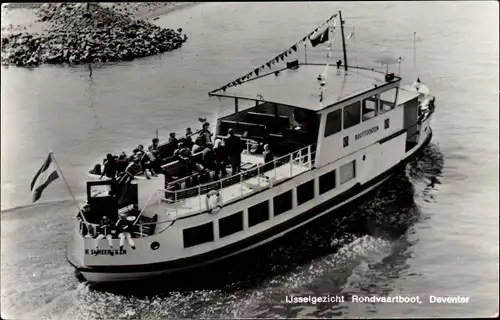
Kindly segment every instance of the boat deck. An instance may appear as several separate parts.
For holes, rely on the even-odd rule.
[[[272,162],[266,164],[267,171],[260,172],[262,167],[255,167],[239,174],[241,181],[219,189],[222,199],[223,205],[227,204],[270,187],[275,184],[291,178],[304,172],[310,170],[311,166],[306,157],[302,155],[302,158],[296,158],[288,157],[276,159]],[[158,190],[144,208],[142,214],[147,217],[158,216],[158,225],[162,222],[169,222],[183,217],[202,212],[207,210],[205,201],[206,199],[206,194],[199,194],[174,201],[165,196],[166,190]],[[242,154],[242,163],[248,163],[258,165],[264,165],[263,157],[258,155]],[[227,176],[218,181],[222,182],[226,179],[233,179],[235,178]],[[159,225],[158,232],[163,229]],[[186,190],[177,190],[181,192]]]

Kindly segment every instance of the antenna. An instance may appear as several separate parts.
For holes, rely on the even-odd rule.
[[[339,9],[339,14],[341,30],[342,40],[343,51],[344,61],[344,68],[346,72],[348,69],[347,62],[347,58],[345,42],[344,31],[344,22],[342,18],[341,12]]]
[[[414,39],[413,38],[414,45],[414,47],[413,45],[414,49],[414,71],[416,71],[416,32],[413,33]]]

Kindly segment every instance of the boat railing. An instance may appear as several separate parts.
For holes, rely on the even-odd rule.
[[[275,159],[267,163],[257,164],[255,168],[243,171],[237,174],[222,178],[216,181],[178,190],[158,189],[153,193],[136,219],[134,225],[141,226],[155,223],[156,224],[172,222],[182,216],[202,212],[208,209],[205,195],[212,190],[216,191],[223,196],[223,189],[232,185],[238,185],[239,193],[229,199],[219,198],[222,206],[227,203],[234,201],[263,190],[272,187],[275,182],[291,178],[305,171],[303,170],[298,170],[297,166],[305,167],[307,170],[311,169],[314,165],[316,150],[316,143]],[[158,213],[166,214],[170,217],[165,221],[159,222],[137,223],[147,207],[150,208],[153,204],[158,208],[154,211]],[[187,198],[198,199],[189,204],[192,205],[187,213],[180,214],[181,207]],[[253,178],[256,178],[256,187],[252,188],[244,188],[244,183]],[[266,173],[275,178],[260,179]],[[278,179],[277,170],[279,167],[282,176]],[[285,168],[288,164],[289,168]]]

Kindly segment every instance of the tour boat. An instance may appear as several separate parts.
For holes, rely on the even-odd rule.
[[[272,70],[271,66],[297,50],[297,45],[245,76],[208,94],[225,107],[234,105],[234,113],[218,117],[213,129],[214,137],[226,138],[230,129],[248,145],[241,155],[241,171],[233,174],[228,166],[226,175],[217,179],[207,170],[183,176],[179,174],[184,163],[168,158],[162,168],[164,173],[147,180],[140,174],[127,185],[117,187],[111,180],[95,176],[87,182],[87,199],[84,210],[79,212],[73,237],[67,248],[67,259],[87,281],[94,283],[145,279],[149,277],[170,274],[206,265],[263,245],[325,214],[334,214],[347,204],[376,188],[389,178],[391,174],[427,145],[433,136],[430,124],[434,109],[434,99],[425,85],[418,80],[411,85],[401,86],[401,77],[389,72],[347,65],[343,22],[339,11],[344,60],[331,66],[324,63],[288,62],[284,68]],[[103,228],[99,224],[103,215],[115,220],[119,215],[131,222],[128,230],[132,241],[120,241],[117,229],[108,240],[105,236],[97,237]],[[325,34],[320,27],[298,43],[331,44],[335,30],[332,22],[336,14],[326,22]],[[262,151],[263,144],[268,145],[274,159],[265,163]],[[109,192],[113,187],[123,189],[118,198]],[[201,153],[192,156],[200,161]]]

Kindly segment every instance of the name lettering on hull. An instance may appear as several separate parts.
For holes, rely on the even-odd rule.
[[[95,256],[102,255],[112,256],[117,255],[126,255],[127,253],[128,252],[124,249],[94,249],[88,250],[90,249],[85,249],[85,255],[91,255]]]
[[[379,125],[375,126],[362,132],[355,135],[355,140],[357,140],[373,133],[377,132],[379,128],[378,126]]]

